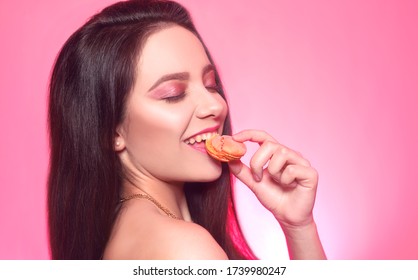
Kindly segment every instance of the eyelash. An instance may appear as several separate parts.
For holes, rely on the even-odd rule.
[[[181,101],[186,95],[186,93],[184,92],[180,94],[175,96],[172,96],[164,98],[164,101],[168,103],[175,103]],[[220,86],[218,85],[214,85],[216,86],[207,86],[206,89],[210,92],[215,92],[219,93],[220,89]]]
[[[219,93],[221,88],[220,87],[219,85],[215,85],[213,86],[207,86],[206,89],[211,92],[211,91],[215,91],[215,92]]]
[[[178,95],[168,97],[164,98],[164,102],[165,101],[168,103],[175,103],[181,100],[186,96],[185,92],[182,93]]]

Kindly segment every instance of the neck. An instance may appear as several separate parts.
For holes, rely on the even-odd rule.
[[[191,221],[191,216],[187,204],[187,202],[184,191],[184,183],[172,183],[166,182],[152,178],[147,177],[145,178],[137,178],[129,180],[124,181],[122,197],[126,197],[130,195],[137,194],[147,194],[153,198],[159,203],[166,208],[176,216],[186,221]]]

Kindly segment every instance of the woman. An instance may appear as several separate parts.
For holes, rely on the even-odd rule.
[[[213,134],[232,134],[226,101],[220,79],[209,53],[185,9],[176,3],[168,1],[127,1],[114,4],[93,17],[70,37],[60,52],[53,70],[50,87],[49,116],[51,151],[48,198],[50,239],[52,259],[256,259],[245,240],[238,225],[231,193],[231,173],[252,189],[262,204],[272,212],[284,230],[291,258],[325,258],[312,214],[317,184],[317,172],[299,154],[283,146],[265,132],[249,130],[233,135],[235,140],[241,142],[250,141],[260,143],[260,148],[252,157],[249,168],[238,160],[223,164],[209,157],[203,147],[204,140]]]

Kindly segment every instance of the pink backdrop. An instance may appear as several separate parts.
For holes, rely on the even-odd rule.
[[[324,247],[330,259],[418,259],[418,182],[417,178],[418,140],[418,1],[372,1],[354,0],[334,1],[330,0],[266,1],[211,1],[181,0],[190,10],[221,71],[230,102],[235,130],[254,128],[267,130],[283,143],[303,153],[320,172],[320,180],[315,213]],[[0,141],[0,259],[49,259],[46,231],[45,187],[48,158],[46,127],[46,102],[48,77],[56,54],[68,36],[92,14],[113,1],[108,0],[38,1],[0,1],[0,126],[2,130]],[[245,232],[256,253],[263,259],[287,258],[282,233],[270,215],[263,210],[244,186],[239,185],[237,194],[239,212]]]

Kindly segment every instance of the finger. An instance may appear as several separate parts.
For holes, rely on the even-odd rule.
[[[295,187],[299,185],[309,188],[316,188],[318,181],[318,175],[315,169],[309,167],[298,165],[287,165],[284,169],[279,178],[274,178],[280,185],[290,187]]]
[[[300,165],[309,167],[310,163],[296,152],[276,142],[266,141],[260,147],[254,154],[250,161],[250,166],[256,181],[260,181],[262,178],[263,170],[264,166],[268,163],[267,169],[271,175],[279,177],[282,170],[285,165],[288,164]]]
[[[264,166],[268,163],[274,154],[277,149],[277,144],[270,141],[265,141],[260,147],[254,154],[251,159],[249,164],[255,181],[259,182],[262,179]]]
[[[266,141],[278,142],[273,138],[273,137],[264,131],[258,130],[244,130],[242,131],[237,133],[232,136],[235,141],[242,142],[248,141],[255,142],[261,144]]]
[[[288,160],[286,156],[280,152],[277,152],[273,154],[267,167],[267,170],[272,177],[273,175],[273,178],[279,178],[286,164],[287,160]]]
[[[285,149],[289,149],[289,150],[294,152],[295,155],[301,158],[303,158],[304,161],[304,165],[310,166],[310,163],[305,159],[304,159],[302,154],[299,152],[292,150],[285,146],[285,145],[281,144],[270,135],[264,131],[258,130],[244,130],[242,131],[237,133],[233,135],[232,134],[233,139],[239,142],[242,142],[249,141],[261,144],[267,141],[271,142],[276,143]]]
[[[270,162],[268,166],[268,169],[272,175],[277,172],[278,172],[287,164],[301,165],[304,166],[309,167],[311,166],[309,161],[302,157],[301,154],[282,145],[278,145],[277,148],[271,158]]]
[[[235,176],[242,182],[246,185],[253,191],[254,191],[254,186],[256,182],[255,182],[251,173],[251,170],[244,164],[239,160],[235,160],[237,161],[232,161],[228,162],[229,167],[232,174]]]

